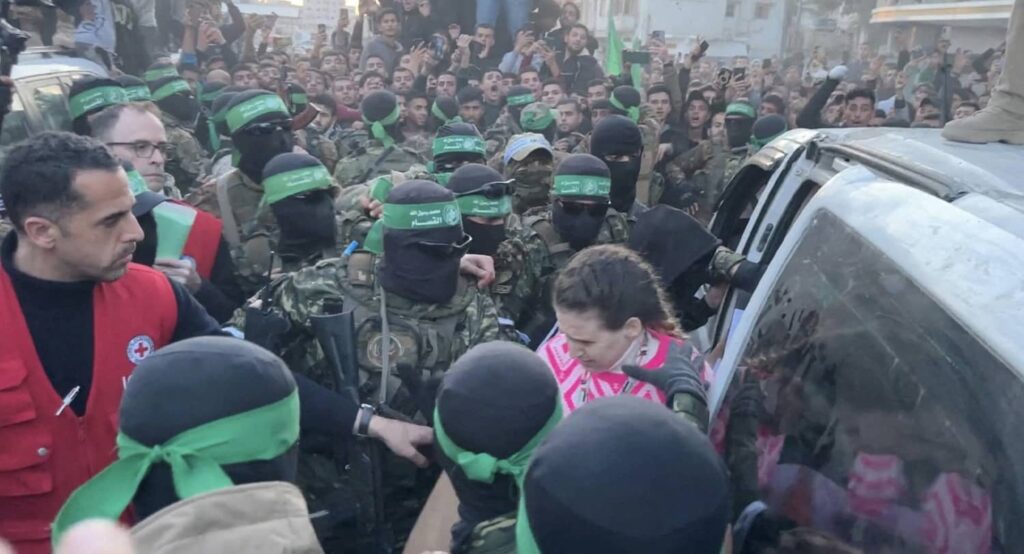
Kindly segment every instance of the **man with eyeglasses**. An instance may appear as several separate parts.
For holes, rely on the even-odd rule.
[[[169,198],[181,199],[182,195],[171,175],[165,172],[165,165],[171,146],[168,142],[165,128],[159,116],[159,110],[151,103],[130,103],[111,106],[92,117],[90,121],[91,135],[106,144],[120,161],[131,163],[146,181],[149,190],[163,194]]]
[[[523,215],[518,235],[529,253],[529,273],[538,285],[533,287],[533,297],[525,303],[527,308],[517,321],[519,329],[528,335],[532,346],[539,345],[556,321],[550,300],[550,287],[558,271],[567,264],[573,254],[591,245],[625,243],[629,236],[629,224],[626,216],[612,208],[612,176],[605,162],[591,154],[573,154],[566,157],[555,170],[551,191],[551,206],[533,209]]]

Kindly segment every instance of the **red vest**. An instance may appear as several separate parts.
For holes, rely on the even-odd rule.
[[[223,226],[221,220],[204,211],[196,209],[197,215],[185,244],[183,254],[195,260],[197,273],[203,278],[208,280],[212,271],[218,251]],[[171,201],[177,204],[195,209],[189,204],[179,201]]]
[[[13,542],[18,554],[46,553],[50,551],[50,525],[63,503],[75,489],[116,459],[115,442],[119,406],[124,388],[124,381],[143,357],[170,342],[177,322],[177,305],[172,288],[164,274],[132,263],[125,275],[116,281],[96,284],[93,294],[94,328],[94,354],[92,380],[85,415],[79,416],[69,406],[59,416],[55,415],[63,397],[54,390],[43,368],[7,272],[0,269],[0,436],[0,536]]]

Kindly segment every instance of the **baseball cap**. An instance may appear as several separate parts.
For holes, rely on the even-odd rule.
[[[525,133],[515,135],[510,139],[503,155],[503,163],[508,164],[510,160],[521,161],[538,149],[542,149],[553,155],[553,151],[551,146],[547,139],[542,135],[537,133]]]

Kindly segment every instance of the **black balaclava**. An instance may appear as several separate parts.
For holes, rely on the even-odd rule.
[[[509,88],[506,97],[506,108],[513,121],[518,125],[520,120],[522,110],[526,106],[536,101],[533,91],[529,87],[522,85],[514,85]]]
[[[457,198],[462,216],[462,224],[465,232],[473,239],[469,247],[468,253],[495,256],[499,246],[507,237],[505,225],[492,225],[479,223],[471,220],[470,216],[504,219],[511,211],[511,197],[505,193],[499,198],[489,198],[475,194]],[[448,182],[448,187],[455,195],[479,190],[486,183],[499,183],[505,181],[501,174],[488,166],[477,163],[462,166],[454,172]]]
[[[230,135],[225,118],[227,107],[239,91],[231,91],[225,89],[211,104],[210,115],[215,127],[215,131],[222,137],[229,137]]]
[[[700,321],[700,313],[704,311],[695,307],[704,301],[694,297],[699,287],[709,282],[710,278],[708,267],[711,257],[721,242],[704,228],[702,224],[681,210],[669,206],[658,205],[639,216],[630,234],[629,246],[645,258],[661,278],[663,286],[670,295],[680,320],[687,331],[694,328],[693,322]]]
[[[298,175],[297,180],[307,184],[313,177],[304,176],[299,170],[310,168],[309,174],[323,180],[323,184],[314,184],[316,188],[269,202],[279,228],[278,253],[286,264],[294,265],[318,256],[336,245],[336,228],[333,201],[330,189],[330,177],[320,161],[308,154],[296,153],[278,154],[264,166],[262,182],[266,191],[271,189],[266,184],[267,180],[285,174]]]
[[[771,114],[759,118],[755,121],[752,127],[750,142],[753,151],[759,150],[767,144],[788,130],[788,124],[784,116],[776,114]]]
[[[634,87],[625,85],[614,88],[609,98],[609,107],[614,114],[621,115],[629,118],[636,124],[639,120],[639,108],[641,101],[640,93]]]
[[[387,291],[417,302],[443,304],[451,300],[457,290],[460,258],[464,252],[443,245],[463,244],[466,238],[461,225],[461,217],[452,192],[431,181],[411,180],[396,186],[389,193],[383,212],[383,262],[380,266],[380,277],[383,288]],[[412,217],[407,213],[425,205],[432,205]]]
[[[367,129],[371,137],[381,142],[386,146],[390,146],[395,143],[400,143],[405,140],[401,130],[397,99],[392,92],[385,90],[377,90],[368,95],[360,102],[360,110]]]
[[[213,82],[209,83],[203,83],[201,86],[201,93],[199,96],[200,103],[203,109],[207,111],[211,110],[213,102],[223,94],[228,87],[228,86],[221,82]]]
[[[556,403],[560,402],[558,385],[543,360],[526,347],[512,343],[495,341],[475,346],[458,359],[446,374],[438,391],[436,412],[448,438],[460,448],[469,452],[487,454],[501,460],[519,452],[543,429],[553,415]],[[441,465],[450,478],[459,500],[460,523],[452,530],[457,542],[478,523],[515,511],[518,495],[514,478],[499,472],[491,483],[470,479],[462,468],[440,448],[434,447]]]
[[[577,214],[570,214],[564,208],[561,202],[572,202],[576,200],[594,201],[604,203],[609,202],[610,175],[606,164],[595,156],[588,154],[572,154],[564,159],[555,170],[551,195],[556,199],[552,204],[552,223],[561,237],[567,241],[572,249],[578,251],[593,244],[599,233],[605,219],[606,210],[592,215],[587,209]],[[596,178],[604,181],[604,190],[599,189],[592,195],[573,194],[569,195],[564,194],[563,183],[577,176],[587,178]]]
[[[290,371],[278,357],[254,344],[232,338],[216,337],[200,337],[177,342],[152,353],[139,363],[129,380],[121,403],[119,423],[123,432],[144,445],[160,444],[183,432],[203,424],[280,401],[295,390],[296,385]],[[269,481],[295,481],[298,449],[294,447],[279,457],[264,461],[244,462],[222,467],[236,485]],[[168,465],[158,462],[142,481],[134,500],[135,514],[141,520],[178,500]],[[184,370],[189,378],[182,378]]]
[[[643,139],[639,127],[627,117],[619,115],[610,115],[601,120],[592,133],[590,150],[593,155],[604,161],[608,168],[611,178],[611,204],[614,209],[622,213],[629,213],[636,199],[636,184],[640,173],[643,148]],[[629,155],[629,161],[608,161],[605,157],[609,155]]]
[[[109,78],[90,76],[86,76],[73,82],[68,93],[68,107],[72,120],[72,130],[77,134],[83,136],[91,136],[91,129],[88,123],[88,117],[97,113],[110,106],[129,102],[127,94],[119,82]]]
[[[753,107],[749,104],[745,102],[733,102],[726,107],[725,126],[730,148],[734,149],[743,148],[747,146],[750,140],[752,132],[752,128],[756,117],[756,113]]]
[[[437,96],[432,105],[429,118],[429,129],[435,131],[444,125],[454,121],[461,121],[458,103],[454,97],[446,96]]]
[[[132,262],[151,267],[155,264],[158,240],[156,219],[151,211],[135,217],[144,233],[143,239],[136,243],[136,248],[132,257]]]
[[[227,86],[219,82],[201,85],[201,92],[199,96],[200,113],[197,119],[195,136],[203,147],[210,153],[216,152],[221,147],[220,135],[212,118],[212,107],[214,102],[223,95]]]
[[[459,122],[451,122],[438,129],[436,135],[437,140],[446,137],[468,137],[472,140],[465,141],[461,150],[453,150],[448,146],[458,141],[435,141],[435,143],[445,143],[441,150],[451,150],[443,153],[438,153],[440,148],[437,144],[433,148],[433,173],[450,173],[467,163],[486,163],[483,139],[475,126],[469,123]]]
[[[200,111],[200,106],[187,82],[179,77],[165,77],[149,83],[153,100],[163,112],[173,117],[187,127],[193,127]]]
[[[250,179],[259,183],[262,179],[263,169],[267,162],[279,154],[292,152],[293,148],[293,135],[290,128],[291,123],[290,116],[284,103],[279,97],[269,92],[258,90],[251,90],[234,95],[227,107],[227,125],[231,135],[233,147],[239,152],[238,169]],[[255,113],[259,114],[243,119],[230,117],[232,113],[239,114]]]
[[[628,395],[599,399],[585,405],[563,421],[546,439],[535,453],[524,482],[525,516],[516,523],[530,530],[540,552],[568,554],[584,553],[719,554],[730,519],[730,484],[724,465],[708,439],[694,426],[659,404]]]

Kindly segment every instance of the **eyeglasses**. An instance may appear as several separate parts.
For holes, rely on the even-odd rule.
[[[446,243],[427,241],[421,241],[417,244],[425,250],[438,257],[451,257],[457,254],[461,255],[465,253],[469,245],[472,241],[472,237],[465,233],[460,243]]]
[[[455,194],[455,198],[474,195],[481,195],[490,200],[497,200],[505,196],[512,195],[514,191],[513,180],[490,182],[482,185],[476,189]]]
[[[107,146],[123,146],[131,148],[136,158],[151,158],[156,150],[160,150],[162,154],[166,157],[174,150],[174,146],[167,142],[154,143],[147,141],[136,141],[132,142],[114,142],[106,143]]]
[[[565,213],[572,216],[581,215],[584,211],[589,215],[593,217],[601,217],[606,214],[611,203],[584,203],[568,201],[561,199],[557,199],[557,201]]]

